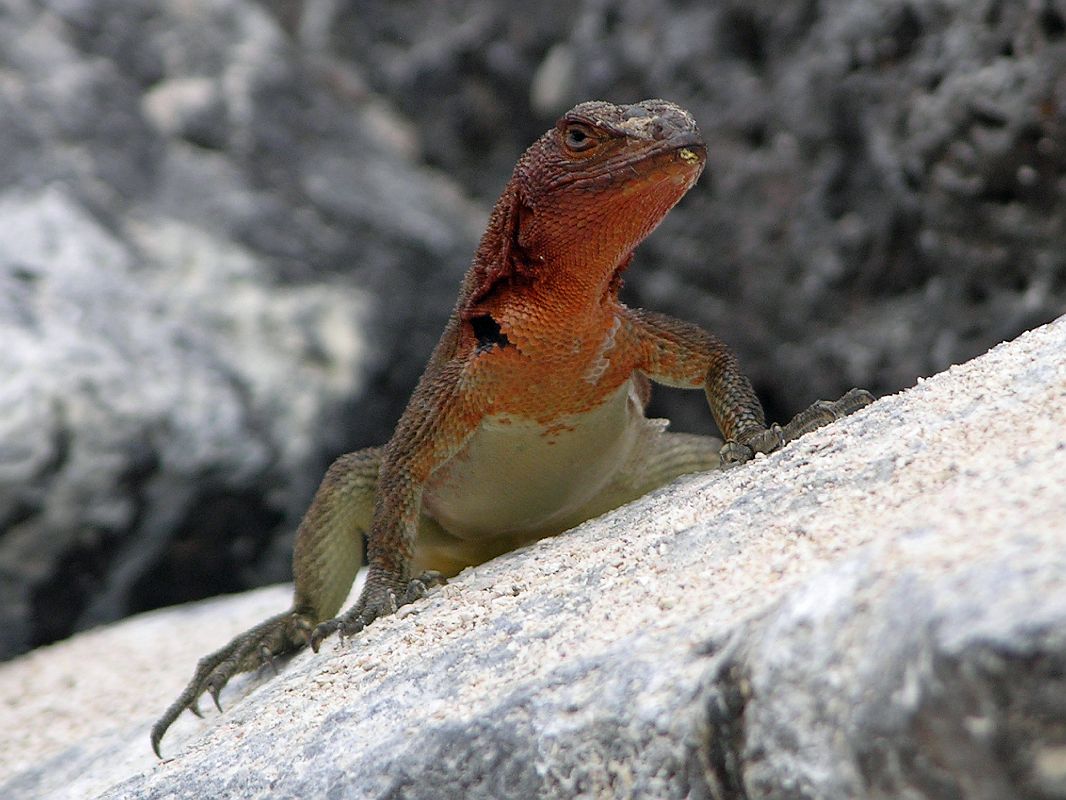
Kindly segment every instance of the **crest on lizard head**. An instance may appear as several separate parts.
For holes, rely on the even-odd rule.
[[[564,270],[572,277],[610,284],[627,264],[634,248],[652,231],[699,177],[705,162],[706,148],[690,113],[665,100],[648,100],[628,106],[597,101],[582,103],[565,114],[521,156],[508,185],[494,209],[462,295],[467,309],[507,285],[532,283],[547,270]]]

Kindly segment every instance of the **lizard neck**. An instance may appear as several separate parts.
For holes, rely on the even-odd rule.
[[[518,291],[501,293],[486,310],[498,324],[510,343],[523,355],[561,367],[573,360],[573,369],[584,369],[583,364],[603,348],[603,343],[617,324],[619,305],[616,292],[607,286],[594,284],[585,279],[575,278],[561,271],[554,271],[551,275]]]

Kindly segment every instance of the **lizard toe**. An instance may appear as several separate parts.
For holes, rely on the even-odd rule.
[[[409,582],[399,605],[406,605],[424,597],[431,588],[442,585],[446,585],[447,581],[441,573],[436,571],[428,570]]]
[[[213,675],[209,680],[205,688],[210,695],[218,711],[222,713],[223,709],[220,703],[220,696],[221,692],[224,687],[227,680],[219,676],[217,677]]]
[[[721,462],[726,468],[745,463],[754,457],[755,451],[750,447],[735,441],[728,441],[719,449],[719,454]]]
[[[308,628],[304,613],[289,611],[272,617],[236,638],[219,650],[201,659],[192,678],[180,695],[153,726],[150,737],[153,750],[160,758],[160,743],[167,730],[186,709],[199,717],[203,717],[199,704],[199,698],[206,693],[210,695],[216,707],[221,712],[220,694],[231,678],[238,673],[254,670],[258,666],[270,665],[276,674],[275,656],[300,649],[305,644],[306,635],[299,635],[301,621]]]
[[[311,646],[313,634],[315,628],[306,616],[298,616],[293,624],[294,634],[299,635],[307,646]]]
[[[338,632],[341,637],[346,638],[356,635],[378,618],[394,614],[398,608],[424,595],[428,588],[427,581],[431,586],[444,579],[438,573],[429,572],[409,582],[399,599],[392,588],[384,588],[363,599],[343,615],[319,624],[312,634],[311,645],[315,652],[323,640],[334,632]]]
[[[836,401],[819,400],[797,415],[782,429],[784,441],[788,442],[851,414],[872,403],[875,397],[865,389],[852,389]]]
[[[318,652],[322,642],[340,628],[340,620],[334,618],[320,623],[314,628],[310,635],[310,646],[314,652]]]
[[[355,635],[362,631],[372,620],[365,620],[360,616],[349,620],[345,620],[341,622],[338,628],[339,633],[342,638],[346,639]]]
[[[260,661],[262,666],[268,666],[271,670],[274,676],[278,676],[278,670],[273,650],[265,644],[260,644],[258,649]]]

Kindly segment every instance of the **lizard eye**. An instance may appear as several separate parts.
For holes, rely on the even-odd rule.
[[[569,123],[564,130],[564,142],[567,148],[573,152],[585,152],[597,146],[599,140],[592,133],[588,127],[579,123]]]

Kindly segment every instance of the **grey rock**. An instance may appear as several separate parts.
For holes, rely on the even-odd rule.
[[[343,450],[378,442],[398,411],[393,385],[413,382],[449,308],[479,225],[477,212],[447,180],[414,164],[381,124],[383,112],[365,113],[335,74],[302,58],[273,18],[252,2],[9,2],[0,16],[0,187],[0,573],[0,658],[132,612],[287,578],[292,531],[327,463]]]
[[[16,698],[3,731],[0,792],[10,798],[423,797],[1052,798],[1064,793],[1062,720],[1066,715],[1066,393],[1066,317],[737,470],[687,477],[627,507],[460,575],[453,583],[345,642],[294,657],[275,679],[241,682],[222,697],[228,711],[201,721],[187,715],[163,746],[173,760],[152,766],[146,739],[154,708],[161,708],[185,677],[172,663],[183,646],[188,670],[212,625],[218,640],[284,602],[284,589],[149,614],[0,665],[0,687]],[[45,706],[72,728],[50,727],[48,741],[28,725]],[[59,692],[77,668],[88,675],[77,692]]]
[[[58,184],[35,194],[9,192],[0,197],[0,328],[5,345],[0,351],[0,483],[2,585],[3,650],[8,653],[68,631],[121,617],[161,587],[144,585],[160,577],[158,567],[169,548],[184,549],[183,580],[209,590],[218,569],[236,576],[268,546],[270,533],[286,517],[286,495],[306,492],[299,480],[320,444],[313,439],[314,417],[328,403],[339,404],[357,389],[366,358],[359,323],[367,298],[348,286],[273,289],[256,276],[255,261],[245,250],[170,220],[155,220],[121,240],[110,233]],[[133,262],[148,253],[149,263],[168,266],[164,277]],[[210,532],[229,527],[230,543],[211,542]],[[141,234],[151,238],[144,250],[134,246]]]
[[[225,102],[217,84],[208,78],[198,77],[170,79],[154,87],[143,96],[143,111],[160,133],[165,136],[185,140],[206,148],[219,149],[225,145],[226,137]]]

